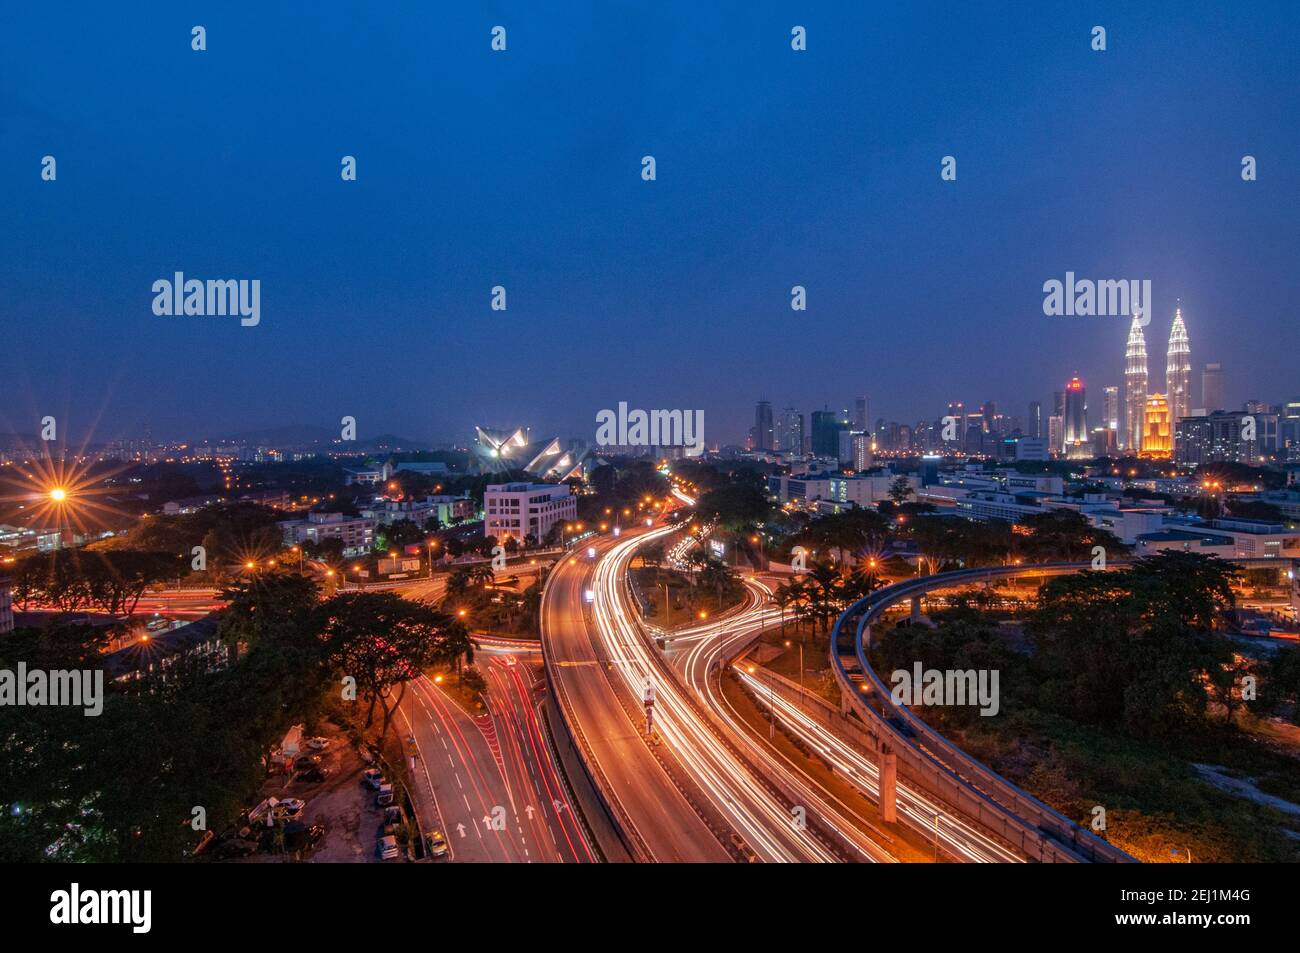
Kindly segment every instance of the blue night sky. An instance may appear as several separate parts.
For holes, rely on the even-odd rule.
[[[808,411],[869,395],[872,418],[933,419],[948,400],[993,401],[1014,415],[1082,373],[1097,409],[1102,385],[1122,383],[1125,318],[1044,317],[1042,282],[1066,276],[1153,279],[1157,312],[1148,332],[1153,390],[1163,387],[1164,348],[1175,297],[1181,297],[1192,344],[1194,407],[1203,361],[1224,364],[1228,403],[1300,395],[1297,242],[1300,183],[1300,11],[1291,3],[570,3],[250,3],[10,4],[0,39],[0,296],[5,374],[0,429],[32,433],[41,414],[64,414],[73,433],[198,437],[355,415],[362,437],[386,431],[429,440],[468,440],[475,422],[591,437],[599,408],[704,408],[709,443],[742,441],[759,395]],[[261,279],[262,324],[244,329],[236,318],[154,316],[151,283],[179,270],[191,277]],[[489,310],[489,289],[507,286],[509,311]],[[507,27],[508,52],[489,50],[492,25]],[[808,28],[808,52],[790,51],[792,25]],[[1242,155],[1258,157],[1259,181],[1241,181]],[[808,287],[808,311],[790,311],[793,284]],[[357,156],[358,181],[340,180],[341,156]],[[940,158],[957,157],[957,182],[940,181]],[[1093,24],[1107,27],[1107,52],[1089,49]],[[190,50],[192,25],[207,27],[208,51]],[[655,155],[659,180],[641,181],[640,158]],[[40,180],[43,155],[57,157],[57,182]]]

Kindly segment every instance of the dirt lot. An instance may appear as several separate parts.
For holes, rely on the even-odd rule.
[[[293,854],[282,855],[264,851],[232,862],[255,863],[294,862],[380,862],[374,850],[383,810],[374,804],[375,793],[360,782],[361,774],[366,765],[341,730],[327,722],[320,736],[330,739],[328,748],[321,753],[321,765],[329,769],[330,775],[322,782],[308,783],[296,779],[296,775],[272,775],[263,785],[257,797],[299,797],[307,802],[302,818],[307,825],[321,824],[325,829],[325,835],[307,855],[300,858]]]

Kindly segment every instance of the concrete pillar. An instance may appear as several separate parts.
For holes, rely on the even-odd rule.
[[[911,611],[910,618],[914,624],[922,623],[923,619],[921,596],[917,595],[911,597]]]
[[[891,751],[886,749],[881,753],[879,768],[879,791],[880,799],[879,808],[882,821],[889,823],[897,822],[896,797],[896,778],[897,774],[896,755]]]

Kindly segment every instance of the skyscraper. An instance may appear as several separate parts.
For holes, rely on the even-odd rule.
[[[1064,440],[1067,456],[1076,458],[1090,456],[1090,438],[1087,426],[1086,403],[1086,391],[1080,377],[1074,376],[1067,386],[1065,394]]]
[[[1190,380],[1191,368],[1189,340],[1179,307],[1176,311],[1169,339],[1166,374],[1166,394],[1169,406],[1171,424],[1176,425],[1177,421],[1190,415]]]
[[[774,448],[773,420],[772,409],[770,401],[761,399],[757,402],[755,420],[753,450],[770,450]]]
[[[1200,406],[1205,410],[1207,414],[1226,409],[1223,392],[1223,371],[1220,363],[1208,363],[1204,365],[1202,377],[1202,400]]]
[[[844,426],[835,413],[828,410],[812,411],[811,418],[811,447],[813,455],[838,459],[839,449],[839,433]]]
[[[1043,436],[1042,425],[1042,411],[1041,402],[1034,401],[1029,403],[1029,435],[1036,438],[1040,438]]]
[[[1105,386],[1103,390],[1103,398],[1104,404],[1102,426],[1113,431],[1118,431],[1119,421],[1118,413],[1119,397],[1119,386]]]
[[[1153,394],[1148,396],[1144,412],[1144,428],[1140,456],[1152,459],[1168,459],[1172,457],[1174,437],[1169,403],[1165,394]]]
[[[778,415],[775,433],[775,448],[789,454],[802,454],[804,450],[804,416],[793,407],[787,407]]]
[[[1145,416],[1148,380],[1146,347],[1142,327],[1139,323],[1140,316],[1135,316],[1131,327],[1127,345],[1125,369],[1125,421],[1123,441],[1123,448],[1134,454],[1140,450]]]
[[[855,399],[855,409],[853,421],[853,430],[860,432],[869,433],[871,429],[869,425],[868,410],[868,400],[866,396],[860,396]]]

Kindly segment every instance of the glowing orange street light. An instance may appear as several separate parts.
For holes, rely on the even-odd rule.
[[[49,498],[54,502],[59,503],[64,502],[67,498],[67,491],[61,487],[54,487],[49,492]]]
[[[467,610],[463,608],[458,610],[458,616],[462,618],[467,615]]]
[[[250,570],[256,567],[254,561],[249,561],[245,563],[245,567]]]
[[[437,674],[434,678],[435,684],[441,684],[443,681],[443,675]]]

